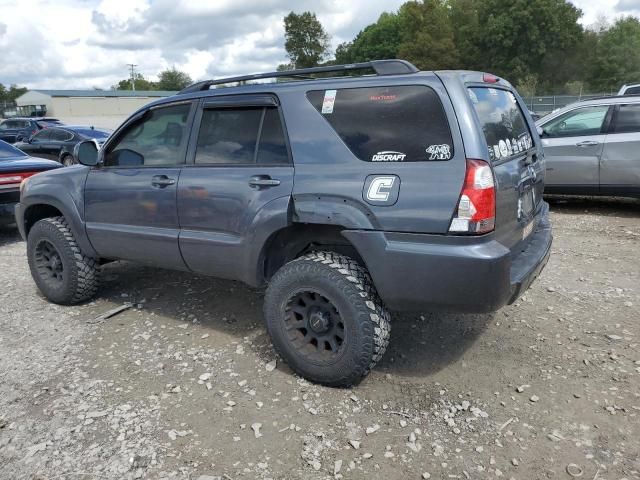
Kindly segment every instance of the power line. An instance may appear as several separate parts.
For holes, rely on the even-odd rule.
[[[135,67],[139,66],[136,64],[128,64],[126,65],[130,67],[130,77],[131,81],[132,91],[135,91]]]

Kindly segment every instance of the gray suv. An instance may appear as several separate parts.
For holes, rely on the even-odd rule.
[[[546,265],[552,240],[547,205],[542,201],[544,162],[535,126],[519,96],[508,82],[488,74],[461,71],[423,72],[398,59],[205,81],[191,86],[176,95],[153,103],[133,114],[100,148],[88,140],[75,147],[81,165],[32,177],[24,185],[16,213],[17,224],[26,241],[30,271],[40,291],[53,302],[70,305],[95,295],[100,265],[108,260],[121,259],[241,281],[255,287],[266,285],[263,316],[276,349],[295,371],[313,381],[332,386],[348,386],[363,378],[382,356],[389,341],[390,311],[439,309],[466,312],[489,312],[515,301]],[[276,78],[276,83],[255,83]]]
[[[545,117],[537,122],[546,158],[546,192],[559,194],[604,195],[640,197],[640,96],[619,96],[586,100],[569,105]]]

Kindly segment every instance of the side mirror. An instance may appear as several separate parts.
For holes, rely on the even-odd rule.
[[[538,134],[541,138],[545,136],[545,132],[543,128],[541,126],[537,126],[536,129]]]
[[[78,159],[79,163],[86,166],[93,166],[97,165],[98,161],[98,147],[97,143],[93,140],[86,140],[77,144],[74,148],[74,155],[76,159]]]

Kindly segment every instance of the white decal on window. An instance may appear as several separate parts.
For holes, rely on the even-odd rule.
[[[371,201],[385,202],[388,201],[391,191],[395,181],[395,177],[391,176],[381,176],[372,180],[372,181],[367,192],[367,199]]]
[[[447,160],[451,158],[451,149],[449,145],[445,144],[439,145],[432,145],[427,148],[426,153],[430,154],[429,160]]]
[[[500,140],[498,144],[501,156],[500,154],[501,157],[506,157],[510,154],[509,153],[506,142],[504,140]]]
[[[398,161],[403,161],[406,156],[406,154],[400,152],[392,151],[382,151],[378,152],[372,156],[372,161],[375,162]]]
[[[321,114],[329,114],[333,113],[335,101],[337,93],[337,90],[326,90],[324,96],[322,108]]]

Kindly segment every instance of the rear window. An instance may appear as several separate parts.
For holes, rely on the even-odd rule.
[[[8,158],[18,157],[21,156],[25,156],[25,153],[10,145],[0,140],[0,160]]]
[[[453,155],[453,143],[448,121],[440,99],[434,90],[425,86],[393,86],[311,91],[307,93],[308,100],[329,123],[357,158],[364,161],[377,162],[407,162],[449,160]]]
[[[490,160],[495,161],[506,159],[517,155],[533,147],[531,134],[526,121],[513,93],[500,89],[484,87],[470,87],[468,92],[477,114],[487,143]]]

